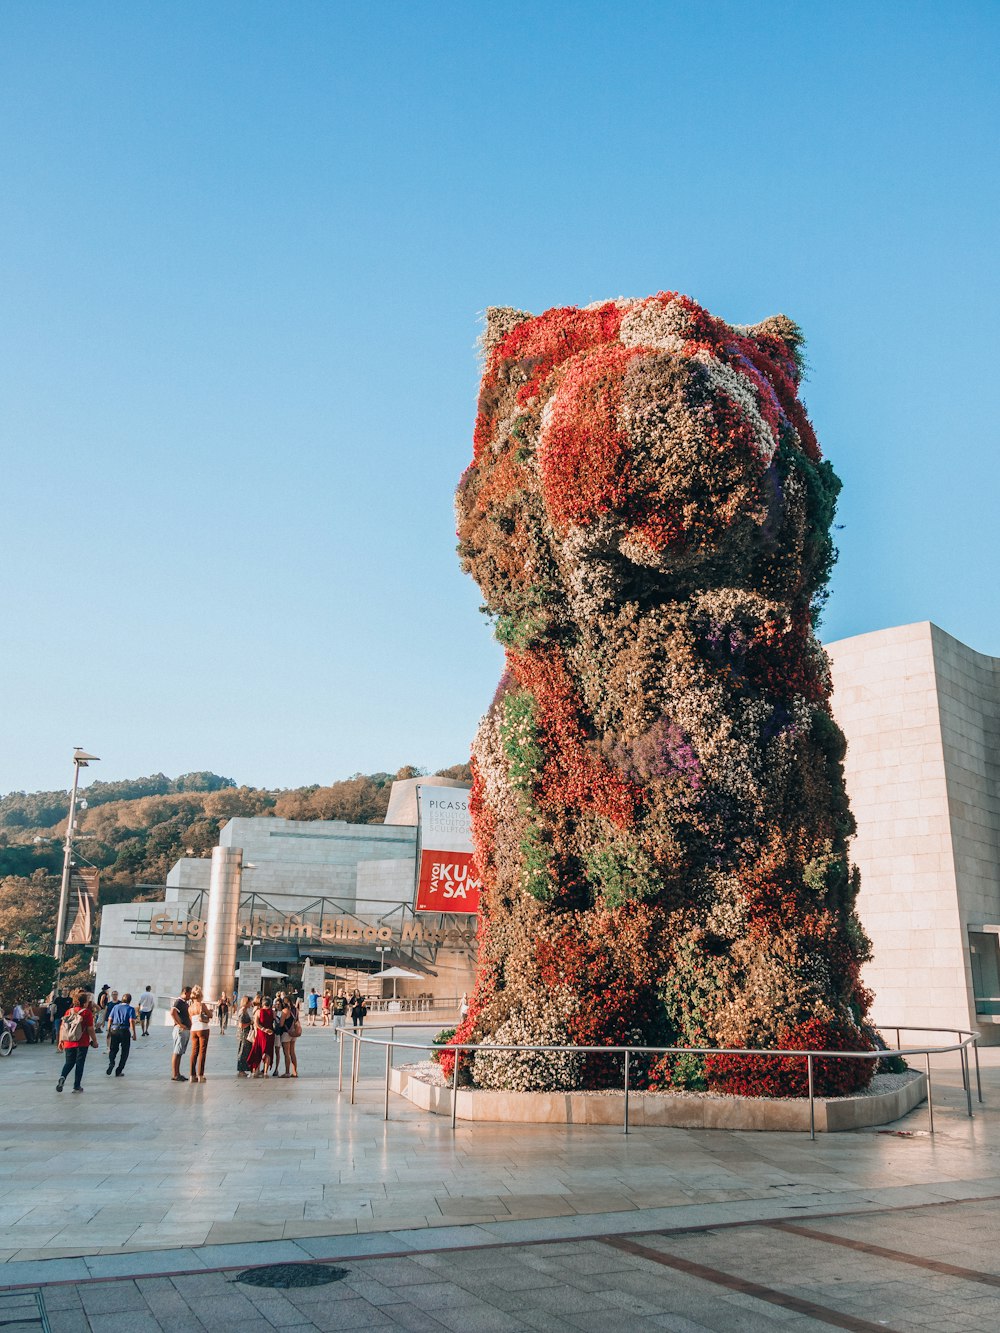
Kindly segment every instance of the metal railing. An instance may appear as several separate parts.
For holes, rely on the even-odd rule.
[[[339,1029],[338,1091],[343,1091],[344,1038],[351,1037],[350,1104],[355,1105],[362,1045],[385,1048],[384,1119],[388,1122],[392,1061],[396,1050],[415,1050],[427,1054],[449,1052],[459,1053],[498,1052],[585,1055],[598,1054],[623,1056],[623,1133],[629,1134],[630,1091],[630,1061],[635,1055],[716,1055],[767,1058],[801,1059],[806,1061],[810,1138],[816,1140],[814,1075],[815,1061],[822,1059],[851,1059],[880,1060],[893,1055],[904,1057],[924,1056],[929,1134],[935,1133],[931,1067],[931,1055],[958,1053],[968,1117],[973,1118],[969,1048],[974,1052],[978,1102],[983,1102],[978,1049],[978,1034],[969,1031],[890,1024],[880,1026],[880,1030],[896,1031],[897,1048],[866,1051],[692,1047],[612,1046],[455,1044],[429,1045],[397,1040],[392,1027],[388,1039],[371,1037],[351,1028]],[[901,1046],[901,1033],[953,1031],[957,1041],[947,1045]],[[453,1060],[451,1087],[451,1128],[456,1130],[460,1059]]]

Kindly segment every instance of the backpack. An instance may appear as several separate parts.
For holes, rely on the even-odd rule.
[[[72,1009],[64,1017],[62,1022],[61,1039],[64,1043],[77,1043],[83,1041],[85,1036],[85,1025],[82,1010]]]

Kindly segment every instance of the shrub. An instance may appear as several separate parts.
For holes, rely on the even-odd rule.
[[[26,1003],[34,1003],[51,992],[56,974],[56,960],[50,956],[42,954],[25,954],[0,952],[0,1005],[6,1012],[18,1001]]]

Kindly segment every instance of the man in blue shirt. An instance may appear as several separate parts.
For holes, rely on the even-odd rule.
[[[122,1076],[129,1056],[132,1039],[136,1037],[136,1012],[131,1003],[131,994],[126,992],[117,1003],[109,1008],[107,1025],[109,1061],[106,1073],[110,1076],[113,1070],[117,1076]],[[118,1067],[114,1069],[116,1056],[118,1057]]]

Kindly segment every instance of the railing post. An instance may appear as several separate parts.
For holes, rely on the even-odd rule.
[[[355,1105],[356,1088],[359,1074],[360,1058],[360,1046],[357,1033],[352,1031],[352,1068],[351,1091],[351,1105]]]
[[[391,1067],[393,1046],[391,1040],[386,1047],[385,1073],[384,1114],[384,1120],[388,1122],[389,1116],[390,1074]]]
[[[807,1054],[807,1067],[808,1089],[809,1105],[810,1137],[814,1141],[816,1136],[815,1129],[814,1073],[813,1060],[812,1054]]]
[[[342,1092],[343,1088],[343,1070],[344,1028],[338,1028],[337,1033],[339,1049],[338,1068],[338,1092]]]
[[[981,1081],[979,1056],[978,1051],[978,1035],[973,1035],[973,1048],[976,1068],[978,1101],[982,1104],[983,1100]]]
[[[963,1083],[966,1094],[968,1118],[973,1118],[971,1086],[971,1081],[967,1046],[963,1043],[960,1048],[960,1052],[963,1068]]]
[[[927,1091],[927,1096],[929,1120],[929,1131],[932,1136],[934,1133],[934,1126],[933,1103],[931,1079],[931,1065],[930,1054],[928,1051],[925,1056]]]
[[[630,1052],[626,1048],[624,1059],[624,1127],[623,1132],[627,1135],[629,1132],[629,1083],[630,1061]]]
[[[453,1067],[452,1088],[451,1125],[453,1132],[456,1130],[457,1118],[457,1097],[458,1087],[459,1057],[460,1053],[456,1048]]]
[[[962,1066],[963,1086],[963,1090],[968,1090],[968,1073],[964,1059],[964,1048],[961,1044],[962,1040],[962,1032],[956,1032],[956,1041],[959,1045],[960,1052],[963,1057],[961,1061]]]
[[[897,1050],[901,1050],[901,1043],[900,1028],[897,1026],[895,1029],[897,1040]]]

